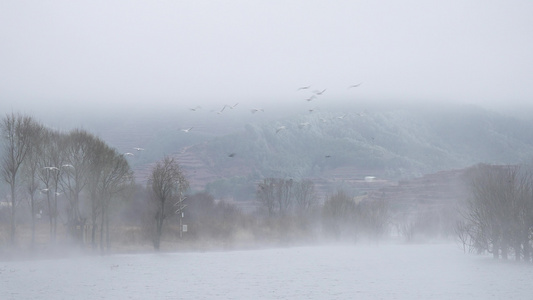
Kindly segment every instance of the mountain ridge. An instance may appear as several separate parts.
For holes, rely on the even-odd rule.
[[[445,170],[463,168],[479,163],[514,164],[529,161],[533,155],[533,125],[531,121],[473,106],[449,106],[444,108],[414,107],[403,107],[321,111],[310,113],[298,113],[260,123],[246,122],[240,129],[230,133],[210,136],[208,132],[189,133],[186,137],[195,142],[189,143],[176,133],[166,135],[165,143],[176,145],[173,151],[168,151],[169,155],[176,157],[190,178],[192,190],[206,189],[221,198],[228,197],[242,199],[253,197],[254,184],[267,177],[296,178],[309,178],[326,185],[319,187],[324,195],[341,187],[357,193],[365,192],[359,187],[351,183],[369,176],[389,181],[396,181],[420,176]],[[136,170],[143,170],[143,174],[149,173],[150,162],[136,166]],[[247,190],[246,195],[231,195],[230,190]],[[230,184],[243,185],[231,188]]]

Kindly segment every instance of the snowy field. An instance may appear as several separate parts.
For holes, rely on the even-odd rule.
[[[221,252],[166,253],[73,257],[65,259],[0,262],[0,299],[533,299],[533,267],[509,262],[495,262],[488,256],[479,256],[463,253],[456,244],[426,244],[419,245],[328,246]]]

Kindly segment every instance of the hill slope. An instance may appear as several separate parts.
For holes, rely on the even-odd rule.
[[[218,197],[234,197],[241,199],[252,197],[256,182],[266,177],[301,178],[310,178],[320,185],[320,191],[325,194],[337,188],[351,189],[355,192],[364,192],[364,176],[373,176],[390,182],[445,170],[462,168],[478,163],[514,164],[530,160],[533,155],[533,123],[528,121],[477,107],[450,105],[437,107],[406,106],[402,107],[343,108],[293,114],[277,119],[271,119],[255,122],[247,116],[247,123],[232,133],[221,135],[209,134],[207,129],[180,135],[176,128],[167,130],[159,128],[150,142],[153,153],[164,153],[176,156],[186,171],[194,190],[207,189]],[[155,155],[134,164],[140,180],[148,173]]]

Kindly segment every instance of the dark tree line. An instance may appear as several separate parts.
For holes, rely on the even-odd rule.
[[[320,206],[313,182],[309,180],[295,181],[291,179],[267,178],[258,184],[257,197],[269,218],[290,217],[299,221],[300,225],[306,226],[305,231],[315,227],[318,220],[326,237],[355,239],[360,236],[378,238],[386,234],[389,229],[389,211],[387,203],[383,200],[365,200],[357,201],[355,197],[350,196],[343,191],[339,191],[333,195],[327,197],[323,204]],[[292,230],[287,227],[283,230]]]
[[[471,196],[466,203],[463,212],[464,220],[458,223],[456,230],[459,238],[466,249],[480,253],[487,252],[492,254],[495,259],[507,259],[512,256],[517,260],[532,261],[533,225],[533,171],[530,167],[522,166],[511,166],[477,165],[469,170],[467,174],[468,184],[471,190]]]
[[[272,178],[267,178],[258,184],[257,198],[266,209],[269,216],[283,216],[293,212],[302,213],[310,210],[312,206],[316,204],[317,198],[313,182],[309,180],[296,181],[292,179]]]
[[[10,244],[16,244],[17,208],[22,207],[20,201],[28,199],[31,218],[31,244],[35,243],[35,217],[42,214],[48,216],[51,241],[56,241],[58,221],[63,223],[70,238],[79,243],[83,242],[85,225],[89,218],[92,232],[90,242],[95,248],[98,242],[95,234],[98,227],[100,249],[104,251],[104,243],[109,247],[109,205],[125,187],[133,183],[133,174],[125,157],[97,137],[83,130],[76,129],[65,134],[45,127],[30,116],[11,113],[4,117],[0,126],[3,147],[1,167],[3,180],[10,186]],[[35,200],[38,193],[45,196],[45,205]]]
[[[239,233],[239,230],[247,225],[247,221],[245,216],[237,206],[224,200],[216,200],[211,194],[204,192],[200,192],[188,196],[185,200],[186,209],[184,221],[190,224],[189,235],[192,238],[205,238],[218,240],[222,240],[227,243],[231,243],[235,234]]]
[[[343,238],[357,239],[363,237],[374,239],[383,237],[389,231],[390,222],[389,207],[385,200],[363,200],[357,201],[343,191],[340,191],[327,198],[323,206],[322,211],[323,229],[325,234],[336,239]]]
[[[388,230],[388,207],[384,201],[359,201],[342,192],[330,196],[321,205],[318,198],[314,183],[307,179],[299,180],[275,178],[266,178],[257,184],[256,197],[260,204],[261,210],[245,213],[231,202],[217,201],[207,193],[186,195],[189,183],[178,162],[172,157],[165,157],[153,167],[146,187],[134,185],[133,173],[125,156],[96,136],[84,130],[76,129],[64,133],[47,128],[29,116],[11,113],[5,116],[0,124],[2,148],[1,174],[9,189],[9,239],[12,245],[16,244],[18,235],[16,229],[22,224],[20,215],[30,216],[32,248],[36,243],[36,224],[48,225],[50,242],[54,243],[63,231],[68,239],[79,245],[85,244],[102,252],[109,250],[112,235],[113,217],[116,207],[125,206],[119,214],[128,214],[118,232],[130,232],[122,237],[136,240],[134,227],[148,229],[145,238],[151,241],[155,249],[160,249],[162,239],[176,234],[176,221],[189,222],[191,232],[188,237],[209,237],[230,242],[236,235],[250,239],[287,241],[300,238],[317,238],[321,230],[325,235],[336,238],[344,236],[356,237],[364,233],[376,238]],[[180,222],[177,232],[182,237],[183,228]],[[37,222],[38,217],[46,218],[46,223]]]
[[[119,206],[118,202],[125,199],[131,203],[130,207],[121,209],[137,214],[124,218],[126,223],[134,220],[135,226],[144,226],[143,222],[147,221],[149,232],[147,236],[156,250],[160,248],[164,224],[177,220],[187,205],[196,206],[190,201],[185,202],[189,183],[175,158],[165,157],[154,165],[146,188],[134,185],[133,173],[125,156],[107,145],[103,140],[84,130],[76,129],[66,133],[46,128],[30,116],[12,113],[5,116],[0,124],[2,152],[1,170],[2,179],[8,184],[10,191],[8,198],[9,238],[11,245],[17,245],[17,230],[25,216],[30,216],[31,230],[31,247],[35,248],[37,216],[47,218],[50,242],[55,243],[58,236],[58,227],[65,228],[66,238],[78,245],[87,244],[93,249],[99,248],[102,253],[110,248],[111,239],[110,228],[113,209]],[[233,205],[218,203],[209,206],[211,225],[217,236],[229,236],[234,227],[229,217],[241,214]],[[139,220],[135,217],[151,214],[148,218]],[[18,210],[27,206],[29,211]],[[224,224],[213,224],[218,220]],[[202,198],[197,196],[190,199]]]

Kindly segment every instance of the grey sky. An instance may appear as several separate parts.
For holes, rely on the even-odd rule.
[[[159,102],[180,105],[209,102],[299,100],[303,98],[295,91],[299,86],[310,85],[317,89],[327,88],[327,97],[334,99],[369,98],[400,99],[426,99],[483,103],[495,101],[526,102],[533,98],[533,1],[425,1],[411,0],[401,1],[134,1],[1,1],[0,7],[0,101],[16,108],[18,102],[41,103],[46,100],[121,104],[131,101],[148,104]],[[363,83],[358,89],[346,89],[350,84]]]

